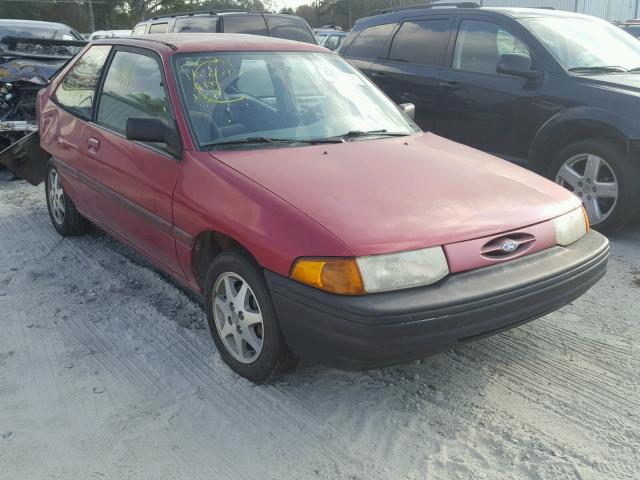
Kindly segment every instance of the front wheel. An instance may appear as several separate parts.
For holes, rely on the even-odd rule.
[[[637,207],[640,196],[640,183],[637,166],[633,165],[623,148],[609,139],[591,139],[577,142],[565,147],[553,160],[548,171],[548,176],[580,198],[588,214],[591,225],[600,231],[611,232],[626,224],[632,217]]]
[[[280,329],[261,269],[250,256],[241,251],[226,251],[216,257],[208,270],[205,287],[207,319],[212,336],[222,358],[236,373],[256,383],[263,382],[277,376],[295,363],[295,357],[288,347]]]

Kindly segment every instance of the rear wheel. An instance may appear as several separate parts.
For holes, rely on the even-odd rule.
[[[621,227],[632,218],[639,198],[640,181],[638,179],[638,168],[632,164],[623,148],[609,139],[590,139],[574,143],[563,149],[552,162],[547,175],[580,198],[589,216],[591,224],[598,230],[611,232]]]
[[[45,182],[45,189],[47,201],[47,205],[51,221],[55,229],[63,236],[79,235],[85,232],[89,223],[77,210],[71,198],[65,193],[59,173],[56,167],[51,163],[49,163]]]
[[[270,297],[260,268],[250,256],[241,251],[228,251],[220,254],[214,259],[207,273],[205,288],[207,317],[211,333],[222,358],[235,372],[256,383],[263,382],[275,377],[295,364],[296,358],[288,347],[280,329]]]

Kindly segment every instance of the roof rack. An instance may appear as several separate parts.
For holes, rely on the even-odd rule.
[[[209,15],[216,15],[220,13],[238,12],[239,13],[268,13],[263,11],[244,9],[215,9],[211,10],[198,10],[186,12],[180,12],[162,15],[155,16],[147,19],[148,20],[155,20],[165,18],[172,18],[180,16]]]
[[[410,10],[425,9],[446,7],[465,8],[481,8],[481,5],[475,2],[466,1],[456,2],[451,2],[439,3],[443,0],[433,0],[423,4],[418,4],[380,9],[373,11],[371,15],[378,15],[400,11]]]

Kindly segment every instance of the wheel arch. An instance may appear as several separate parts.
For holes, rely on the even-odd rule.
[[[564,110],[550,119],[540,128],[530,146],[528,157],[532,169],[538,173],[544,174],[547,167],[556,154],[565,147],[578,141],[595,138],[606,138],[619,144],[629,151],[631,144],[630,140],[635,136],[628,123],[616,113],[606,110],[587,107],[576,107],[576,108]]]
[[[224,251],[233,250],[239,250],[252,259],[257,263],[259,263],[256,258],[247,247],[233,237],[220,231],[212,230],[203,230],[194,239],[192,246],[191,259],[191,267],[198,283],[202,287],[206,276],[207,270],[216,256]]]

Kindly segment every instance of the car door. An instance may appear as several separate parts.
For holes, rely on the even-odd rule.
[[[507,26],[497,19],[486,17],[462,17],[458,21],[456,38],[447,67],[441,73],[442,93],[436,132],[448,138],[520,163],[525,163],[529,146],[535,131],[530,115],[532,109],[537,108],[535,100],[543,79],[530,79],[497,73],[497,67],[501,55],[511,53],[530,55],[534,69],[536,61],[533,51],[524,39],[524,33],[514,25]]]
[[[154,117],[173,121],[172,109],[166,89],[160,59],[154,54],[146,50],[120,47],[113,52],[100,89],[94,120],[85,129],[84,149],[85,195],[93,215],[109,230],[124,239],[179,276],[184,276],[176,257],[175,242],[173,236],[172,196],[181,168],[181,161],[168,153],[166,145],[128,141],[125,136],[127,118]]]
[[[440,74],[445,58],[453,21],[452,17],[442,16],[430,16],[425,18],[405,19],[394,34],[386,58],[374,61],[370,68],[371,72],[370,76],[379,87],[396,103],[413,103],[416,107],[416,123],[424,130],[433,131],[438,114],[440,91]]]
[[[365,74],[371,78],[373,72],[371,69],[372,62],[377,59],[387,44],[390,36],[396,28],[397,23],[391,23],[376,25],[365,28],[346,45],[340,51],[340,55],[347,59],[353,65]]]

